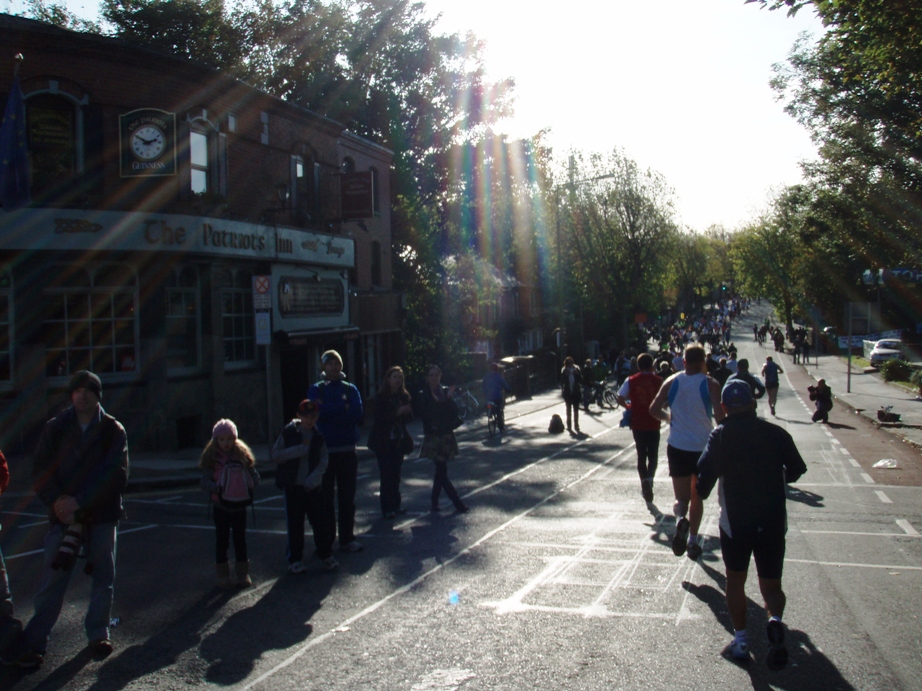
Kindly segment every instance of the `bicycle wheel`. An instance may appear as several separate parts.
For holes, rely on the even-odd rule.
[[[495,414],[491,411],[492,412],[488,412],[488,431],[491,438],[496,434],[497,428],[497,419]]]
[[[619,405],[617,401],[615,392],[610,389],[606,389],[603,394],[603,398],[606,404],[613,409],[617,409]]]
[[[466,419],[468,415],[468,409],[466,401],[459,401],[457,404],[457,408],[458,414],[461,419]]]

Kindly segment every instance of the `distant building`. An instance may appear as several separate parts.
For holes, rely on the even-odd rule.
[[[172,449],[203,444],[216,418],[233,417],[246,440],[256,443],[272,438],[320,373],[319,354],[331,347],[342,352],[347,375],[366,395],[374,391],[384,370],[402,358],[401,299],[391,288],[390,151],[345,130],[340,124],[266,94],[204,66],[103,37],[69,31],[23,18],[0,15],[0,97],[4,105],[13,80],[13,54],[26,56],[19,76],[24,97],[31,176],[31,204],[20,210],[0,209],[0,441],[6,449],[22,444],[62,402],[71,373],[86,367],[103,377],[104,406],[126,424],[134,448]]]

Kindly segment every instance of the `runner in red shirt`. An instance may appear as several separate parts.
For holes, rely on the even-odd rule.
[[[659,391],[662,384],[662,378],[653,373],[653,359],[651,355],[644,353],[637,358],[637,364],[640,371],[625,380],[616,397],[620,404],[631,409],[630,427],[635,441],[638,457],[637,466],[641,482],[642,495],[647,502],[653,502],[653,482],[657,466],[661,423],[649,413],[650,405]]]

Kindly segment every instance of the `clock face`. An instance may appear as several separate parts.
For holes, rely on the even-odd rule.
[[[146,125],[140,127],[131,134],[130,141],[130,146],[131,150],[138,159],[145,160],[152,160],[157,158],[163,153],[165,146],[165,138],[163,132],[157,127],[150,125]]]

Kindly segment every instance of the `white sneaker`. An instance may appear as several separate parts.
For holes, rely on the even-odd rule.
[[[288,572],[295,574],[299,574],[305,572],[306,568],[303,562],[299,561],[288,564]]]

